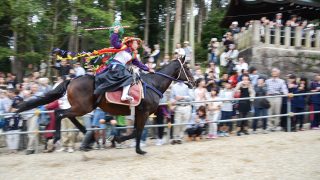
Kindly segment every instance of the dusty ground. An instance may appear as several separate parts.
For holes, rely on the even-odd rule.
[[[81,152],[67,153],[36,154],[27,156],[22,154],[14,155],[0,155],[0,179],[93,179],[287,179],[295,179],[299,180],[314,179],[320,179],[320,131],[303,131],[305,132],[287,133],[282,132],[263,135],[264,134],[237,137],[221,138],[209,141],[204,140],[200,142],[191,142],[180,145],[164,145],[160,147],[151,145],[143,149],[149,152],[144,156],[137,155],[132,148],[124,149],[116,149],[98,150],[85,153]]]

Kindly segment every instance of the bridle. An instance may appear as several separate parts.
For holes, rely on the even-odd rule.
[[[185,61],[182,63],[180,59],[180,58],[175,59],[179,62],[180,66],[181,67],[177,78],[174,78],[166,74],[160,72],[156,72],[154,73],[165,77],[174,81],[184,83],[188,85],[191,85],[192,87],[192,83],[189,78],[184,68]],[[178,79],[180,78],[182,71],[187,79],[187,81],[183,81]]]

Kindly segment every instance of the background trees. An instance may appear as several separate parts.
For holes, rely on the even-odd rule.
[[[50,51],[55,47],[77,52],[99,49],[109,46],[108,41],[109,35],[108,31],[85,31],[84,28],[110,26],[114,20],[114,18],[121,17],[123,25],[128,25],[131,27],[127,29],[125,35],[132,36],[138,36],[145,40],[148,45],[152,48],[154,44],[160,44],[162,52],[161,55],[165,53],[171,54],[176,42],[182,43],[186,40],[191,41],[190,38],[194,38],[194,46],[196,50],[195,57],[196,61],[202,61],[206,60],[205,52],[207,44],[211,37],[221,37],[223,30],[218,26],[224,12],[217,6],[219,0],[178,0],[174,1],[138,0],[18,0],[3,0],[0,6],[0,71],[11,71],[18,74],[21,78],[23,72],[29,63],[38,64],[42,60],[50,61]],[[194,27],[192,24],[191,19],[194,19]],[[12,65],[10,70],[10,61]]]

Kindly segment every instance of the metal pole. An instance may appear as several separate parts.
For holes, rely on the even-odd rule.
[[[287,102],[287,114],[291,114],[291,99],[292,98],[288,97]],[[291,115],[287,116],[287,132],[291,132],[291,116],[289,116]]]

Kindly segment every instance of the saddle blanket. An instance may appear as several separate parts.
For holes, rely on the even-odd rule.
[[[107,92],[105,93],[105,97],[108,103],[118,104],[120,105],[133,106],[137,106],[140,104],[141,100],[143,97],[143,88],[141,82],[137,83],[139,84],[135,84],[131,85],[130,89],[129,90],[129,96],[131,96],[135,99],[134,100],[130,102],[131,101],[121,101],[121,98],[123,89],[121,88],[120,90],[112,92]]]

